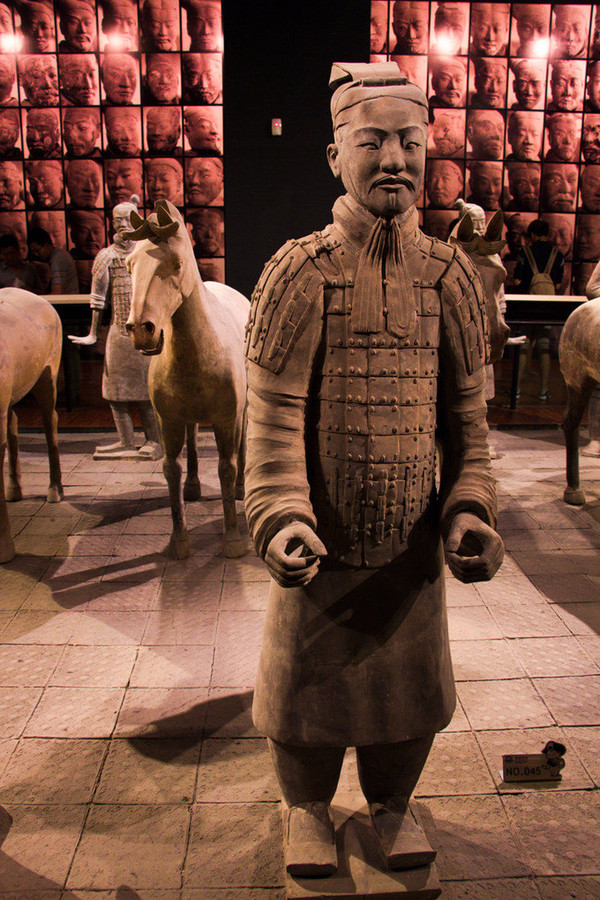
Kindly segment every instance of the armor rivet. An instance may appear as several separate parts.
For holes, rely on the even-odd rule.
[[[335,424],[337,425],[334,425],[334,429],[335,431],[339,431],[339,425]]]
[[[354,460],[353,459],[353,457],[351,453],[350,452],[347,456],[347,459],[350,461]]]
[[[407,368],[404,372],[404,375],[407,376],[411,373],[409,371]]]
[[[387,397],[383,395],[380,401],[381,404],[387,404]]]
[[[353,400],[353,396],[349,394],[347,397],[348,402],[352,402]],[[351,407],[348,407],[348,410],[351,410]]]
[[[373,396],[371,396],[369,402],[373,404],[374,402],[375,404],[375,397]]]
[[[380,460],[383,463],[387,462],[387,456],[385,455],[383,455]]]
[[[398,411],[398,407],[397,406],[393,406],[392,408],[392,412],[395,413],[399,412]]]
[[[336,399],[337,402],[340,402],[342,399],[341,394],[337,394],[335,399]]]
[[[337,346],[342,347],[343,345],[343,341],[340,339],[338,339],[337,344]]]
[[[341,367],[338,367],[337,372],[338,375],[341,375],[343,371]]]
[[[357,368],[356,372],[358,373],[356,374],[362,375],[362,368],[358,367],[360,368]]]
[[[426,346],[431,346],[431,341],[427,340],[429,341],[426,341]]]
[[[371,353],[372,356],[377,355],[377,350],[372,348]]]
[[[419,427],[419,431],[422,432],[423,432],[423,427],[421,424]]]
[[[331,431],[332,426],[330,425],[328,425],[327,428],[328,431]]]
[[[415,442],[418,441],[418,437],[416,434],[413,439]],[[414,457],[417,458],[417,456]]]
[[[353,438],[351,436],[348,438],[348,442],[351,443],[353,442]]]
[[[347,283],[348,285],[349,286],[353,286],[353,281],[352,279],[348,279]]]
[[[352,426],[350,425],[348,425],[347,428],[348,431],[351,431]]]
[[[332,286],[337,287],[337,279],[333,279],[332,282]]]
[[[414,384],[417,384],[418,383],[418,379],[416,378],[414,378],[413,381]]]
[[[356,429],[355,429],[357,433],[360,433],[360,426],[358,425],[356,425]]]
[[[353,374],[355,370],[353,366],[352,365],[349,369],[349,371],[352,375]]]
[[[360,453],[357,457],[357,460],[360,462],[364,461],[363,460],[362,454],[361,456]]]
[[[382,278],[382,284],[385,286],[387,286],[388,282],[388,280],[384,278],[383,280]]]
[[[384,368],[381,372],[382,375],[385,376],[388,374],[388,370]]]
[[[415,349],[413,352],[413,355],[417,356],[418,354],[418,350]]]
[[[383,310],[383,314],[387,316],[388,312],[388,308],[386,307],[384,307]]]

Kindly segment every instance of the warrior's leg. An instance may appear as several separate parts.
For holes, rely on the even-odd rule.
[[[94,458],[111,458],[128,457],[137,455],[135,444],[133,423],[130,415],[128,402],[110,402],[111,410],[115,424],[119,439],[116,443],[97,447],[94,453]]]
[[[138,452],[140,456],[154,460],[162,458],[163,454],[160,442],[160,437],[158,425],[153,407],[150,401],[137,401],[137,406],[143,430],[146,440]]]
[[[334,828],[329,807],[337,786],[346,748],[336,747],[301,747],[277,742],[269,739],[269,746],[276,773],[283,796],[289,808],[285,838],[286,867],[290,874],[305,877],[318,877],[331,874],[337,870],[337,859]]]
[[[428,864],[434,860],[436,855],[414,819],[409,808],[409,800],[415,788],[433,743],[434,735],[398,743],[357,747],[358,774],[363,792],[369,804],[373,824],[383,854],[389,867],[393,869],[406,869]]]

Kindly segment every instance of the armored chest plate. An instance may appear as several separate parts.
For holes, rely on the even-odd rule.
[[[416,288],[418,321],[416,330],[408,339],[399,339],[388,333],[357,334],[352,331],[351,316],[353,287],[351,277],[338,278],[325,289],[325,336],[319,387],[319,405],[314,452],[310,454],[320,477],[313,501],[321,535],[336,556],[354,565],[377,566],[390,561],[403,549],[411,529],[429,505],[434,486],[434,470],[438,353],[440,338],[440,302],[438,292],[428,285]]]

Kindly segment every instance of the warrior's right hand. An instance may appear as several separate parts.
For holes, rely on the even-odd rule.
[[[273,578],[284,588],[288,588],[307,585],[317,573],[321,557],[327,555],[327,551],[324,545],[312,529],[306,524],[302,522],[294,522],[281,529],[270,541],[265,557],[265,561]]]
[[[68,335],[68,339],[75,344],[84,345],[92,345],[96,343],[97,337],[94,333],[90,332],[89,334],[83,337],[74,335]]]

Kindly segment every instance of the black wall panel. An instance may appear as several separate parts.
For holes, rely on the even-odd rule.
[[[328,167],[325,152],[331,137],[328,79],[332,61],[369,61],[369,0],[309,0],[287,3],[282,0],[223,0],[224,62],[224,129],[227,226],[226,234],[227,283],[249,295],[267,259],[288,239],[309,233],[330,221],[330,209],[340,190]],[[271,118],[282,118],[282,137],[271,137]]]

